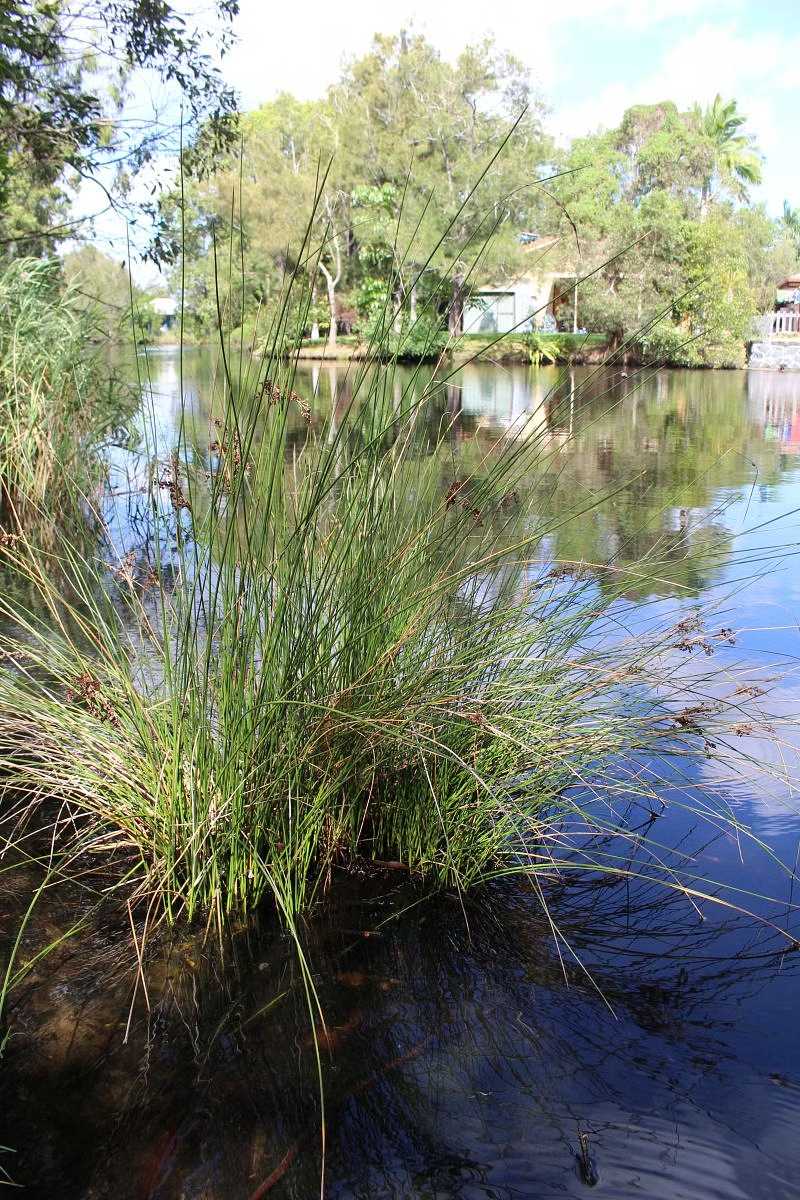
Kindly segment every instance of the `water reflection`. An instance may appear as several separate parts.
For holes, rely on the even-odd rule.
[[[397,405],[416,403],[424,390],[429,397],[421,419],[418,452],[428,453],[446,427],[450,457],[443,473],[457,471],[459,458],[473,467],[504,432],[529,437],[537,444],[537,466],[530,483],[545,537],[541,556],[591,566],[601,585],[622,576],[631,596],[664,595],[695,597],[720,578],[730,555],[734,530],[727,511],[744,498],[765,500],[779,481],[796,468],[794,427],[800,428],[797,391],[790,378],[772,373],[659,372],[622,377],[619,372],[593,368],[563,370],[470,365],[432,386],[428,372],[399,369],[381,379]],[[311,404],[313,426],[334,436],[339,415],[365,391],[363,366],[326,364],[299,368],[294,386]],[[186,353],[182,371],[188,435],[201,461],[213,436],[212,383],[219,366],[211,354],[198,351]],[[180,414],[179,373],[175,357],[164,354],[149,362],[150,389],[156,413],[152,439],[163,458],[174,443]],[[117,462],[119,496],[140,495],[153,464],[141,458],[136,465]],[[298,454],[309,431],[299,410],[291,415],[287,455]]]
[[[550,896],[551,912],[569,947],[559,960],[537,901],[518,886],[495,887],[467,900],[426,900],[382,877],[337,895],[336,907],[305,933],[326,1020],[320,1027],[327,1115],[326,1195],[333,1197],[505,1197],[582,1194],[575,1156],[580,1131],[589,1136],[603,1194],[618,1197],[790,1197],[800,1152],[791,1136],[798,1098],[792,1063],[747,1065],[730,1045],[731,1015],[777,982],[785,989],[796,973],[783,941],[731,915],[703,922],[681,896],[593,879]],[[304,990],[294,954],[284,938],[252,934],[231,948],[224,972],[214,949],[191,939],[151,953],[148,1012],[139,993],[127,1046],[121,1040],[129,1017],[132,977],[123,968],[123,928],[107,924],[59,954],[58,971],[36,972],[14,1004],[22,1020],[0,1082],[4,1137],[22,1148],[15,1168],[29,1195],[104,1198],[315,1196],[321,1167],[316,1071]],[[51,930],[66,916],[52,910],[38,919]]]
[[[547,884],[560,954],[535,898],[518,886],[495,887],[474,898],[426,900],[382,876],[337,894],[335,910],[305,932],[326,1023],[321,1030],[328,1129],[326,1197],[503,1199],[584,1194],[575,1159],[580,1131],[588,1134],[600,1176],[597,1194],[615,1198],[787,1200],[800,1192],[800,1043],[796,1033],[800,956],[770,927],[655,886],[591,877]],[[242,936],[224,970],[212,948],[191,935],[172,947],[152,945],[147,1006],[131,975],[128,930],[118,917],[95,922],[90,935],[34,970],[13,998],[10,1042],[0,1071],[0,1143],[19,1149],[7,1166],[33,1197],[152,1200],[318,1196],[320,1175],[318,1086],[304,987],[292,946],[270,931]],[[612,372],[469,366],[434,387],[417,452],[426,454],[444,422],[450,455],[442,479],[483,455],[504,432],[526,429],[542,446],[532,499],[544,527],[540,556],[581,566],[603,587],[610,572],[626,574],[622,619],[633,626],[639,613],[727,597],[745,636],[720,652],[721,671],[797,654],[794,626],[800,605],[800,568],[791,556],[741,590],[738,555],[774,555],[796,534],[787,513],[800,504],[800,382],[775,374],[659,372],[643,379]],[[658,821],[658,841],[722,881],[743,887],[776,925],[792,924],[795,895],[769,855],[794,863],[800,829],[795,798],[786,790],[771,797],[745,777],[724,784],[767,845],[763,854],[719,836],[710,846],[676,806]],[[156,413],[154,444],[140,458],[117,459],[117,512],[134,540],[147,526],[145,487],[154,455],[168,454],[176,438],[181,373],[174,355],[161,354],[148,364]],[[315,426],[353,401],[358,371],[326,364],[299,371],[295,387],[309,401]],[[182,372],[191,441],[201,455],[211,439],[213,358],[199,351],[187,353]],[[58,935],[86,899],[77,893],[68,912],[42,906],[28,939],[29,949]],[[4,938],[14,929],[34,875],[3,886]],[[403,370],[386,380],[395,404],[421,394],[429,379]],[[796,713],[800,695],[789,677],[770,694],[771,709]],[[289,454],[303,446],[308,426],[293,412]],[[660,565],[659,583],[642,582],[641,559]]]
[[[791,373],[760,372],[754,370],[747,374],[747,392],[749,409],[762,431],[764,440],[770,443],[777,442],[783,454],[800,455],[800,405],[797,376]]]

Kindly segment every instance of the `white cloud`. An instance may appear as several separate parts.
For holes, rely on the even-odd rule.
[[[710,102],[718,92],[725,98],[735,97],[767,161],[765,185],[760,193],[774,212],[779,210],[784,196],[797,195],[800,185],[795,159],[795,120],[790,114],[795,104],[797,64],[800,59],[800,36],[782,36],[769,31],[748,35],[729,22],[722,24],[705,23],[667,46],[656,69],[638,77],[631,72],[624,81],[614,80],[596,94],[557,109],[553,115],[553,128],[561,141],[601,127],[613,127],[630,105],[672,99],[681,107]]]
[[[551,125],[556,136],[562,142],[568,141],[574,137],[601,129],[611,128],[618,123],[625,110],[641,98],[641,90],[626,83],[614,82],[604,87],[601,91],[574,104],[560,107],[553,113]]]
[[[750,35],[739,32],[734,25],[705,24],[672,45],[664,56],[658,79],[672,88],[675,95],[685,100],[690,98],[711,99],[717,91],[741,96],[753,89],[760,90],[767,86],[772,93],[795,87],[800,37],[783,36],[767,31]]]
[[[557,42],[579,35],[588,24],[602,22],[641,31],[652,30],[666,22],[723,6],[713,0],[656,0],[650,4],[635,0],[573,0],[566,6],[532,6],[529,0],[508,0],[494,12],[481,0],[437,0],[432,4],[415,0],[399,5],[388,0],[350,0],[345,10],[324,0],[308,0],[303,5],[277,7],[264,0],[243,0],[236,28],[241,42],[226,59],[226,76],[240,89],[247,105],[252,106],[285,89],[305,98],[318,97],[337,76],[344,59],[366,51],[374,32],[395,32],[404,26],[425,34],[448,57],[453,57],[464,45],[493,32],[501,48],[511,50],[530,66],[538,83],[548,88],[559,70],[555,52]],[[737,7],[737,0],[730,0],[723,10],[730,12]]]

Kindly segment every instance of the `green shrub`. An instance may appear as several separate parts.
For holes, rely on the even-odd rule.
[[[570,347],[566,338],[557,334],[549,334],[534,330],[524,335],[525,348],[530,362],[532,366],[552,365],[569,360]]]
[[[745,344],[741,338],[717,334],[717,340],[712,341],[707,334],[700,335],[692,332],[685,322],[679,325],[665,319],[659,321],[638,339],[639,348],[642,356],[647,362],[679,367],[737,368],[745,366]]]
[[[451,339],[439,313],[423,310],[412,319],[404,306],[398,313],[385,307],[374,314],[365,331],[365,336],[372,356],[378,361],[417,362],[435,361],[447,352]]]
[[[353,366],[352,395],[323,420],[297,394],[277,336],[269,354],[220,379],[213,445],[189,444],[185,430],[154,480],[151,501],[155,562],[138,565],[134,548],[108,569],[109,548],[92,560],[63,543],[51,556],[33,552],[22,537],[4,540],[5,562],[27,580],[32,600],[0,596],[0,802],[9,838],[51,822],[51,804],[61,814],[51,839],[62,863],[116,858],[129,889],[170,916],[246,912],[269,895],[290,926],[332,875],[365,859],[399,861],[420,880],[460,890],[504,872],[549,873],[591,833],[609,833],[622,766],[644,750],[706,756],[705,730],[725,725],[725,706],[701,707],[707,677],[692,655],[675,654],[687,644],[686,624],[623,635],[613,606],[630,573],[615,591],[612,571],[602,592],[587,579],[583,564],[536,565],[538,547],[577,511],[544,518],[535,509],[537,466],[548,445],[534,413],[488,451],[477,442],[453,449],[446,419],[431,446],[423,417],[439,386],[416,374],[404,388],[390,367]],[[659,790],[657,775],[631,769],[625,799],[652,807]],[[612,871],[617,860],[578,850],[578,859]],[[290,427],[306,421],[308,439],[299,454]],[[716,819],[736,824],[724,806],[704,796]],[[597,809],[576,799],[578,789],[598,799]],[[641,577],[658,573],[658,562],[644,562]]]

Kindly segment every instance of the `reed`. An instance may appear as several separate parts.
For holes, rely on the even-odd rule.
[[[58,262],[22,258],[10,261],[0,274],[0,514],[6,522],[22,520],[31,512],[56,512],[78,493],[90,496],[102,479],[103,466],[100,454],[102,443],[122,421],[121,404],[89,313],[80,307],[75,291],[61,284]]]
[[[187,405],[174,443],[165,447],[155,426],[142,428],[151,458],[145,544],[110,535],[96,553],[63,536],[45,550],[19,528],[2,536],[4,564],[27,587],[0,597],[0,826],[6,844],[64,873],[114,868],[109,882],[170,920],[247,913],[268,896],[290,929],[338,871],[391,862],[434,886],[462,890],[503,873],[524,872],[536,883],[568,865],[620,872],[631,869],[624,849],[607,849],[609,831],[641,841],[628,819],[632,808],[653,814],[661,804],[657,771],[641,769],[642,754],[680,760],[740,753],[729,732],[742,710],[741,699],[721,700],[713,666],[698,667],[715,641],[694,618],[621,630],[617,606],[623,586],[608,563],[600,590],[586,564],[550,563],[543,550],[550,534],[604,499],[579,502],[555,518],[536,502],[550,447],[538,414],[531,414],[493,443],[453,444],[449,417],[430,423],[449,378],[445,359],[400,378],[407,342],[439,337],[435,295],[412,322],[390,286],[364,361],[354,364],[329,414],[318,413],[294,388],[295,363],[285,353],[290,315],[309,306],[314,279],[314,251],[306,247],[255,353],[234,356],[222,333],[212,428],[199,430]],[[74,339],[59,374],[65,398],[46,445],[63,447],[54,456],[32,452],[16,486],[34,509],[46,493],[47,462],[63,461],[84,437]],[[723,795],[703,795],[704,818],[737,834],[740,828]],[[654,844],[650,869],[665,885],[702,892],[664,867]],[[43,360],[28,389],[32,405],[53,374]],[[640,566],[643,580],[658,575],[657,546]],[[599,832],[601,851],[585,849]]]
[[[593,833],[626,830],[618,802],[657,812],[660,781],[634,765],[642,752],[692,758],[737,751],[729,730],[742,705],[720,701],[707,651],[715,640],[695,621],[620,632],[612,565],[601,593],[581,564],[547,564],[540,549],[556,525],[536,508],[536,475],[549,451],[535,414],[490,447],[453,450],[446,416],[432,432],[428,417],[442,383],[428,371],[401,385],[392,364],[354,366],[346,394],[324,418],[294,391],[293,363],[283,358],[279,315],[263,356],[230,361],[224,349],[212,427],[204,437],[185,414],[180,437],[152,472],[149,561],[132,546],[86,555],[65,539],[47,553],[19,533],[3,537],[5,565],[27,581],[26,599],[0,597],[0,808],[5,841],[41,857],[42,831],[61,871],[115,866],[111,882],[170,918],[246,913],[268,895],[290,927],[339,870],[391,862],[435,886],[461,890],[502,873],[552,874],[568,859],[606,871],[628,869],[622,851],[582,858],[581,846]],[[722,799],[704,796],[708,820],[733,832],[740,827]],[[651,869],[669,886],[690,886],[659,867],[655,849]],[[299,452],[290,433],[299,420],[306,432]],[[658,572],[656,560],[640,564],[643,577]]]

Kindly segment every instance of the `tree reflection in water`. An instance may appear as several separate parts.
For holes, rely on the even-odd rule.
[[[322,1054],[327,1122],[326,1196],[451,1197],[581,1194],[576,1160],[579,1132],[587,1133],[602,1181],[614,1196],[790,1196],[775,1181],[798,1167],[796,1143],[779,1144],[797,1114],[798,1090],[788,1077],[744,1067],[731,1040],[737,1018],[765,986],[791,988],[800,956],[786,952],[787,941],[754,919],[694,904],[660,886],[585,874],[546,886],[557,942],[527,884],[505,882],[470,898],[420,896],[408,882],[389,873],[339,885],[305,937],[326,1022],[317,1031]],[[33,1194],[69,1197],[310,1197],[318,1193],[321,1163],[318,1084],[307,1003],[293,948],[282,936],[243,930],[224,952],[195,938],[151,947],[147,978],[150,1012],[139,988],[128,1045],[123,1045],[133,983],[124,931],[96,917],[91,932],[61,950],[15,994],[2,1081],[3,1142],[19,1147],[15,1175]],[[41,908],[31,940],[48,937],[75,914]],[[681,833],[674,857],[701,850],[699,831]]]
[[[326,1022],[319,1029],[327,1116],[326,1197],[505,1198],[583,1194],[576,1162],[580,1133],[587,1133],[604,1195],[655,1198],[778,1200],[797,1195],[800,1052],[795,1031],[800,957],[769,925],[636,879],[616,880],[578,870],[547,882],[550,927],[536,896],[510,881],[468,897],[423,898],[395,874],[339,885],[303,934]],[[306,997],[292,944],[267,929],[241,931],[223,953],[197,936],[148,944],[147,997],[137,988],[129,1039],[123,1043],[134,987],[129,929],[120,917],[99,912],[81,938],[63,945],[15,990],[7,1016],[12,1034],[0,1069],[0,1143],[19,1151],[0,1160],[33,1196],[102,1200],[163,1200],[318,1196],[321,1169],[319,1091]],[[695,599],[728,569],[733,529],[751,522],[798,466],[800,392],[791,380],[740,373],[660,372],[624,379],[608,371],[553,371],[473,366],[444,380],[425,413],[430,423],[448,423],[451,458],[443,467],[443,487],[463,456],[480,456],[531,410],[542,451],[536,504],[544,530],[540,556],[586,573],[588,586],[603,586],[606,572],[625,572],[631,614],[642,597]],[[720,837],[710,846],[679,809],[654,819],[665,857],[691,855],[713,877],[774,898],[760,913],[782,927],[792,920],[784,877],[751,845],[743,865],[736,846]],[[318,414],[349,401],[347,375],[333,367],[299,373],[297,387]],[[185,384],[195,395],[196,444],[208,448],[210,360],[187,354]],[[87,899],[77,891],[68,910],[41,903],[27,937],[26,954],[70,926]],[[4,878],[2,939],[12,938],[32,873],[14,872]],[[134,484],[148,465],[128,460],[118,502],[135,541],[139,502]],[[168,431],[176,383],[164,361],[160,417]],[[641,558],[659,566],[659,583],[642,584]],[[306,426],[298,415],[291,454],[301,448]],[[795,846],[788,834],[776,852],[793,862]],[[427,453],[432,440],[421,420],[418,451]]]

